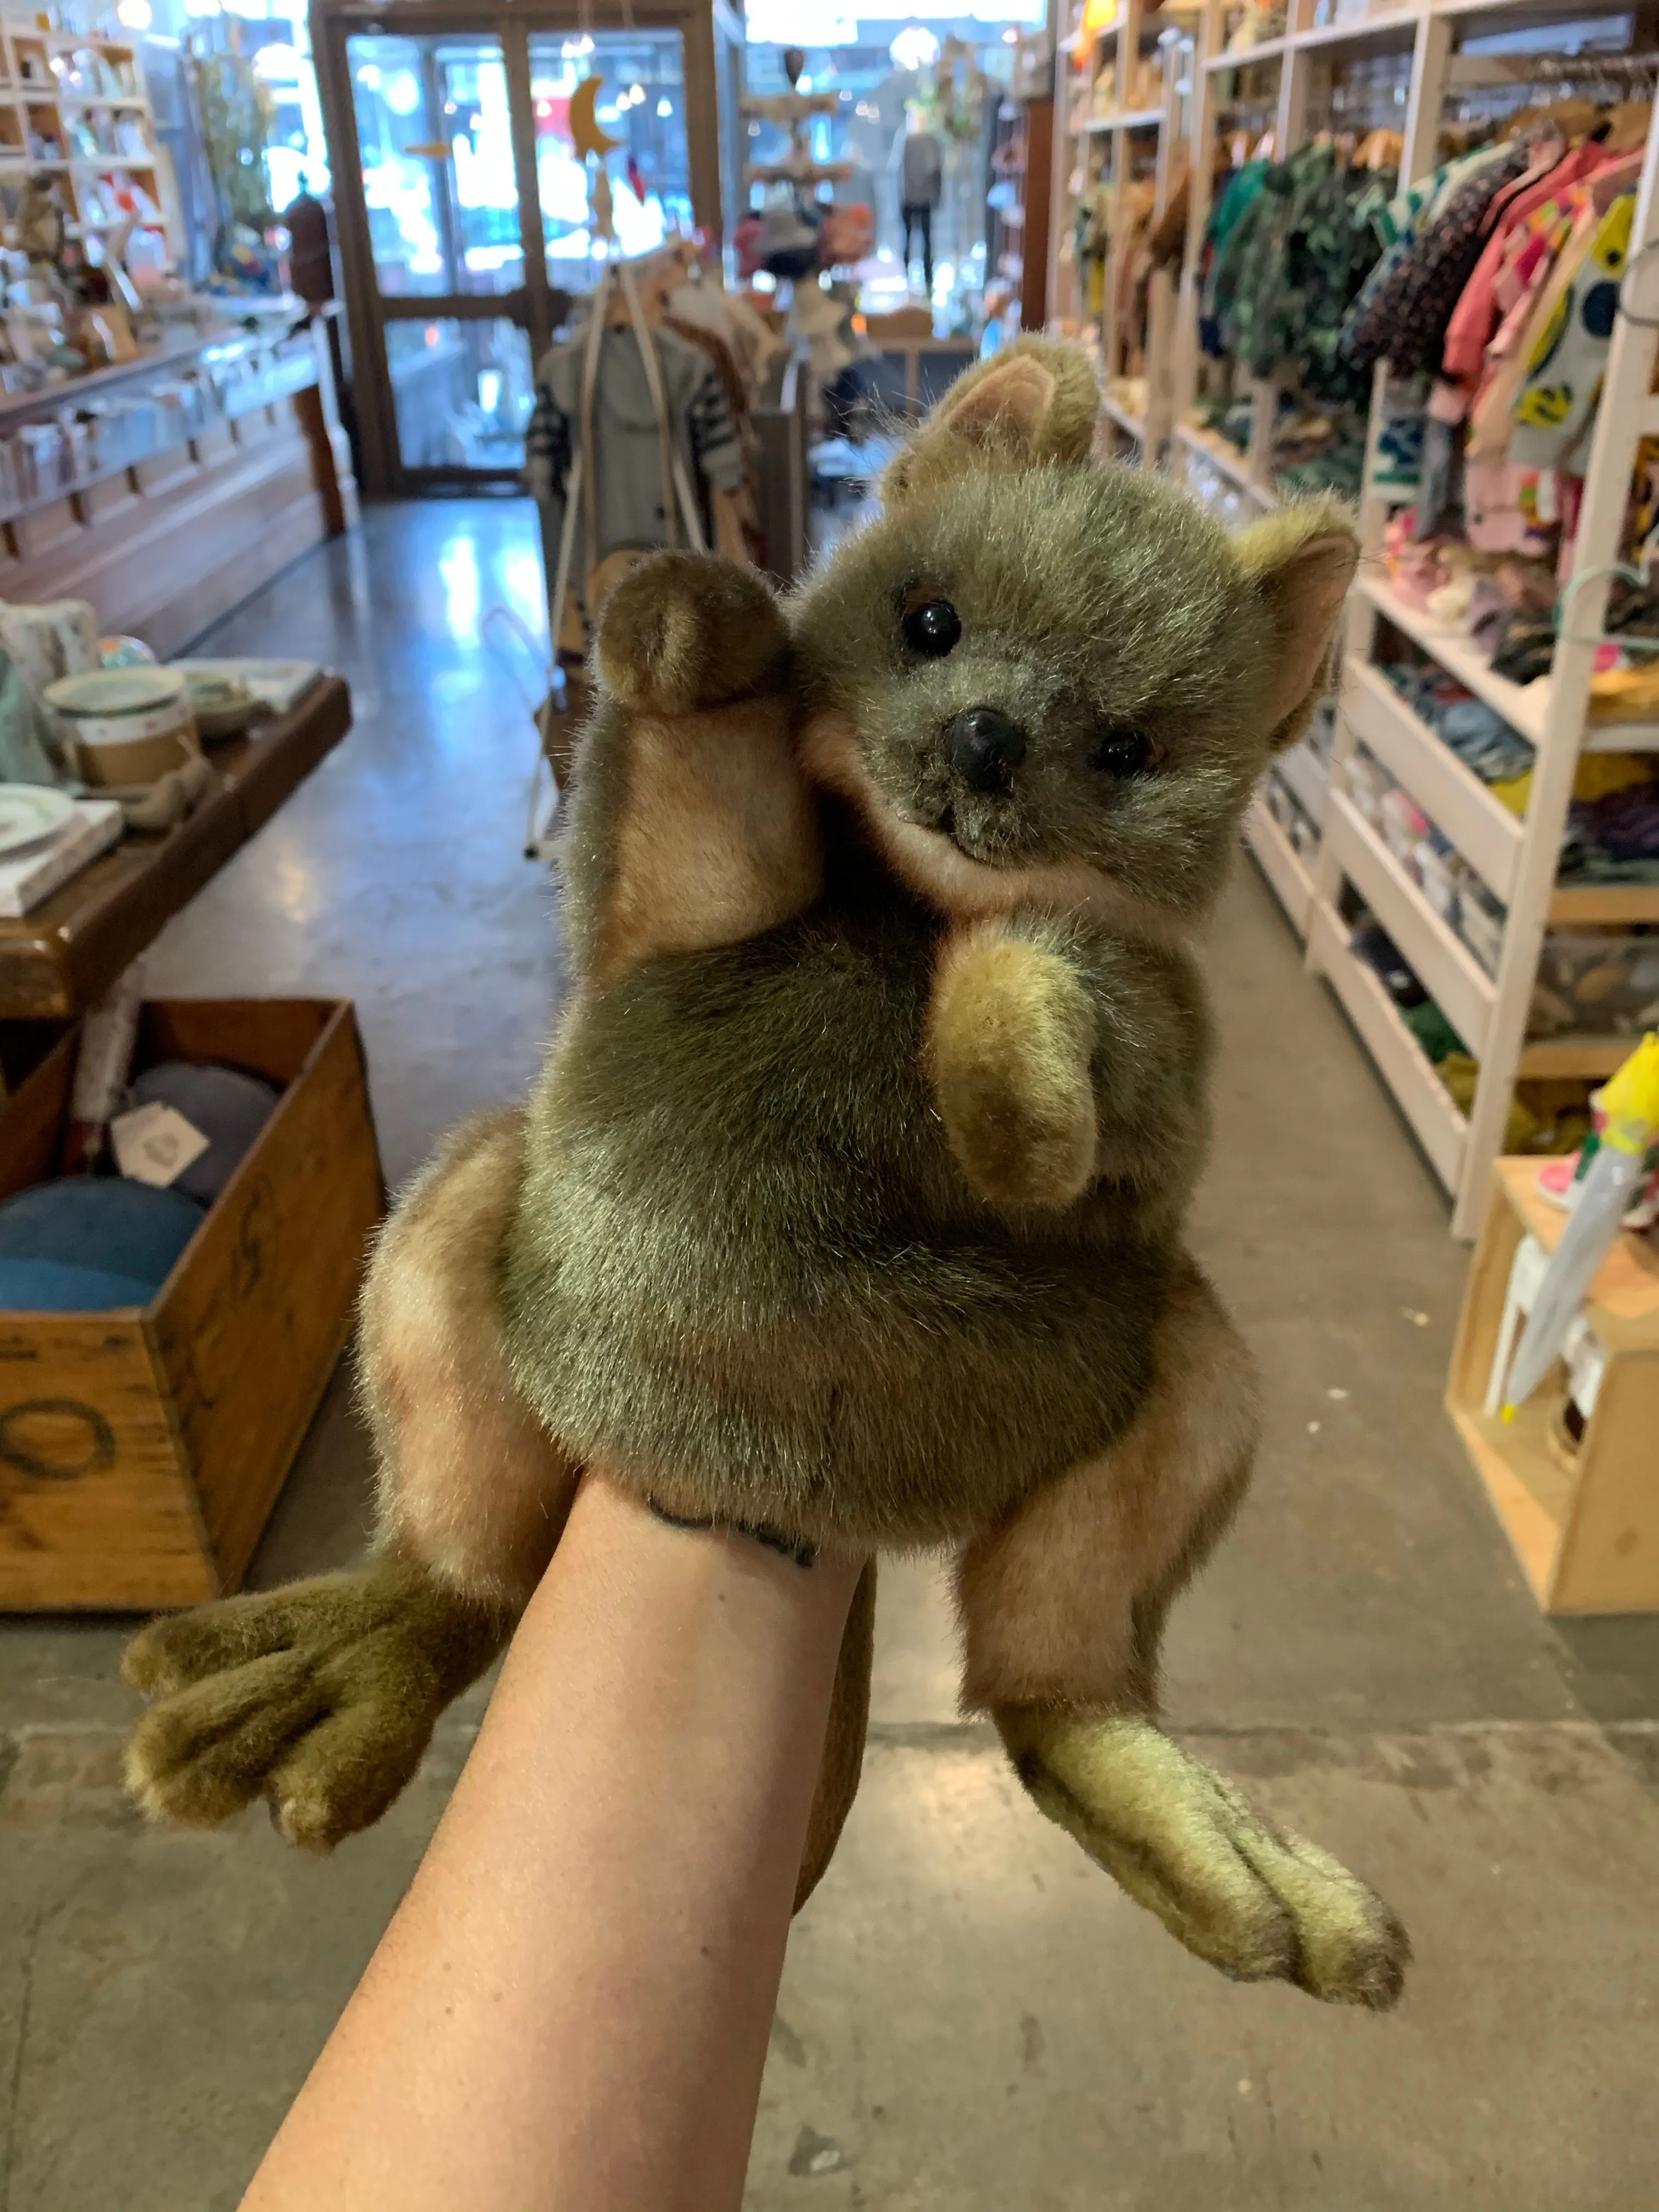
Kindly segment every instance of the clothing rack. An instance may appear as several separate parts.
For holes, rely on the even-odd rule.
[[[1602,1080],[1631,1049],[1627,1036],[1567,1036],[1529,1044],[1527,1022],[1547,929],[1659,923],[1659,885],[1558,885],[1555,877],[1575,775],[1585,750],[1659,751],[1659,724],[1589,724],[1590,683],[1641,438],[1659,435],[1659,399],[1650,397],[1659,315],[1659,131],[1649,123],[1630,248],[1632,313],[1617,316],[1585,467],[1583,501],[1551,674],[1522,686],[1495,674],[1469,641],[1407,604],[1368,562],[1350,601],[1330,769],[1304,744],[1269,771],[1320,835],[1316,854],[1298,850],[1261,793],[1251,805],[1246,831],[1249,846],[1306,944],[1310,971],[1328,980],[1451,1200],[1453,1234],[1472,1239],[1483,1217],[1517,1080]],[[1346,22],[1315,23],[1316,0],[1292,0],[1286,32],[1239,54],[1224,52],[1228,8],[1207,0],[1196,29],[1185,123],[1191,158],[1186,250],[1170,356],[1172,469],[1233,520],[1246,520],[1276,503],[1271,456],[1279,390],[1271,378],[1255,387],[1251,442],[1243,455],[1189,418],[1203,373],[1198,342],[1198,264],[1238,71],[1252,71],[1254,116],[1271,114],[1278,158],[1286,158],[1333,112],[1332,88],[1354,63],[1395,59],[1400,97],[1378,96],[1402,135],[1401,186],[1429,176],[1450,125],[1596,89],[1612,97],[1654,86],[1659,56],[1571,50],[1572,27],[1607,11],[1589,0],[1427,0]],[[1489,974],[1365,820],[1349,794],[1352,757],[1362,742],[1504,908],[1495,974]],[[1506,809],[1381,676],[1375,655],[1389,624],[1533,743],[1535,757],[1524,819]],[[1472,1103],[1459,1109],[1372,969],[1352,950],[1342,905],[1352,891],[1380,921],[1480,1064]],[[1389,380],[1384,368],[1373,375],[1360,524],[1368,551],[1380,546],[1393,498],[1376,482]],[[1468,52],[1469,41],[1520,23],[1562,29],[1550,52]],[[1148,465],[1161,458],[1150,439],[1136,448]],[[1259,90],[1271,70],[1277,95]]]

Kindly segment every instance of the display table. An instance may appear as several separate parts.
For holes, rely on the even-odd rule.
[[[263,825],[345,734],[351,722],[349,689],[338,676],[326,676],[286,714],[258,721],[247,735],[207,748],[222,781],[185,821],[160,836],[133,832],[21,920],[0,920],[0,1020],[74,1018],[99,999],[166,924]]]

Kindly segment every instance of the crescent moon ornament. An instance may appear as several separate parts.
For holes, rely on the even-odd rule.
[[[598,124],[594,111],[598,94],[605,80],[601,76],[591,76],[577,85],[569,96],[568,118],[572,145],[580,159],[592,155],[602,162],[606,154],[623,142],[607,134]]]

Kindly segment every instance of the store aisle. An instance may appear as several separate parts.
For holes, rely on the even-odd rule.
[[[1401,2013],[1386,2021],[1330,2014],[1290,1991],[1234,1989],[1185,1956],[1027,1804],[988,1732],[957,1722],[949,1606],[927,1565],[885,1570],[872,1751],[842,1849],[793,1940],[751,2170],[750,2212],[1094,2212],[1097,2209],[1584,2212],[1647,2202],[1658,1973],[1659,1805],[1659,1623],[1550,1626],[1539,1617],[1440,1413],[1439,1393],[1467,1257],[1446,1236],[1444,1206],[1327,994],[1309,983],[1269,894],[1242,862],[1208,957],[1222,1025],[1216,1149],[1196,1240],[1264,1365],[1270,1420],[1256,1490],[1207,1577],[1175,1614],[1168,1700],[1176,1725],[1273,1806],[1371,1875],[1413,1928],[1419,1962]],[[0,2212],[228,2212],[406,1883],[476,1726],[477,1695],[447,1719],[422,1775],[383,1826],[322,1864],[296,1858],[252,1816],[226,1834],[184,1838],[142,1831],[118,1792],[120,1624],[0,1621]],[[219,632],[220,649],[322,653],[351,676],[358,718],[352,737],[157,947],[153,990],[348,991],[359,1003],[389,1172],[401,1176],[459,1110],[523,1085],[556,991],[556,921],[544,878],[517,857],[527,734],[509,685],[476,650],[477,623],[497,598],[532,610],[540,587],[527,508],[471,502],[371,511],[361,539],[308,557]],[[345,1561],[362,1540],[368,1472],[362,1441],[337,1383],[255,1565],[258,1582]]]

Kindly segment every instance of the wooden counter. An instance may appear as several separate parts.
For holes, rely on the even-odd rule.
[[[163,927],[259,829],[345,734],[351,720],[349,688],[341,678],[327,675],[289,714],[257,722],[247,735],[206,748],[222,780],[187,820],[161,836],[131,832],[24,919],[0,921],[0,1020],[74,1018],[96,1001]]]
[[[21,488],[16,503],[0,506],[0,599],[33,602],[77,597],[91,602],[103,632],[139,635],[163,659],[170,659],[295,557],[356,520],[356,496],[348,444],[340,424],[325,319],[307,319],[301,305],[289,328],[173,336],[136,361],[0,403],[0,438],[15,437],[27,426],[65,419],[180,378],[225,379],[226,406],[189,429],[181,416],[171,439],[127,461],[117,452],[67,487]],[[234,371],[266,365],[245,387],[234,383]]]

